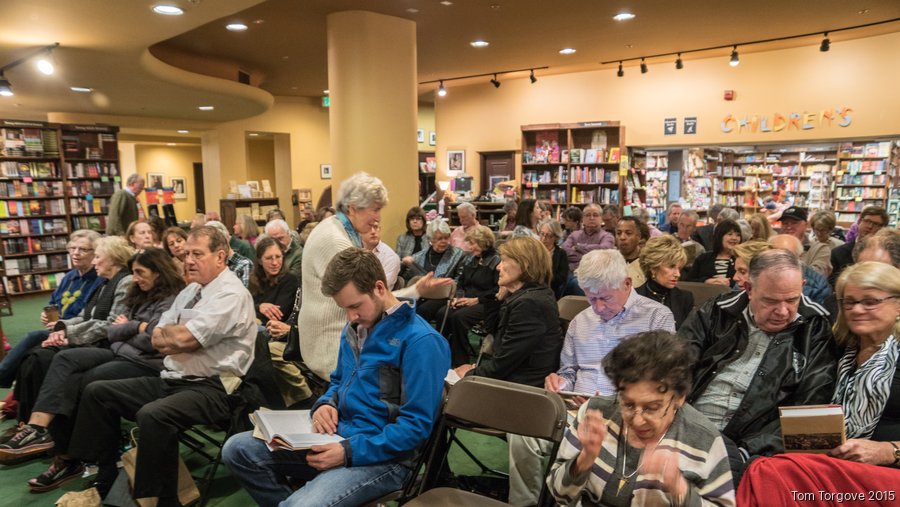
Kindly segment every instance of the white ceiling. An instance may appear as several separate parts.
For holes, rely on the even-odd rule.
[[[0,118],[46,118],[47,113],[74,113],[108,115],[119,124],[133,127],[205,129],[219,122],[256,115],[268,109],[275,96],[318,96],[327,86],[325,33],[327,13],[348,10],[367,10],[416,21],[419,81],[514,69],[549,66],[538,75],[604,68],[599,62],[815,32],[900,17],[900,0],[689,0],[678,2],[667,0],[455,0],[448,7],[435,0],[172,0],[186,8],[183,17],[164,17],[151,12],[152,0],[5,0],[0,23],[0,67],[25,55],[33,48],[58,42],[62,45],[52,53],[59,71],[49,78],[39,75],[28,63],[5,72],[17,95],[0,98]],[[212,64],[239,67],[252,73],[259,87],[197,73],[208,72]],[[900,31],[900,22],[877,27],[832,34],[832,45],[849,38]],[[805,39],[747,47],[742,52],[820,43],[821,34]],[[240,33],[225,31],[225,23],[243,20],[251,29]],[[622,9],[638,15],[633,21],[615,22],[611,17]],[[90,94],[73,94],[68,86],[88,86],[96,90]],[[468,42],[480,38],[490,41],[489,48],[473,49]],[[729,49],[684,58],[727,56]],[[420,86],[420,94],[428,100],[434,85]],[[578,49],[574,55],[559,55],[564,46]],[[213,112],[198,111],[198,105],[215,104]],[[169,57],[173,54],[188,55],[188,59]]]

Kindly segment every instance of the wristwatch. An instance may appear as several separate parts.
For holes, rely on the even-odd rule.
[[[895,442],[891,441],[888,442],[894,447],[893,455],[894,457],[894,461],[891,466],[897,466],[900,462],[900,448]]]

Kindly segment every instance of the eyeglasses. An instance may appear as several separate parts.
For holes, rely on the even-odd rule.
[[[860,222],[871,227],[878,228],[882,228],[886,224],[879,222],[873,221],[869,219],[864,219]]]
[[[67,249],[68,253],[90,253],[94,252],[94,248],[88,248],[72,246],[67,247]]]
[[[541,238],[554,238],[555,236],[556,235],[552,232],[541,232],[540,235]]]
[[[847,311],[852,310],[857,305],[861,305],[864,310],[870,311],[876,308],[887,300],[896,298],[900,296],[894,295],[882,298],[864,298],[860,300],[856,300],[844,298],[839,299],[839,302],[843,309]]]
[[[624,417],[628,418],[632,418],[639,414],[646,420],[657,420],[665,417],[674,399],[674,395],[665,406],[650,408],[638,408],[633,404],[622,403],[621,397],[617,398],[621,407],[621,411]]]

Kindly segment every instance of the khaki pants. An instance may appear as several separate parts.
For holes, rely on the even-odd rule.
[[[533,506],[537,505],[544,478],[544,471],[551,452],[553,448],[552,442],[508,433],[509,461],[509,503],[514,506],[519,507]]]
[[[275,380],[280,392],[287,408],[310,397],[313,394],[308,386],[304,377],[295,363],[283,360],[283,354],[286,344],[285,342],[269,341],[269,348],[273,367],[277,372]]]

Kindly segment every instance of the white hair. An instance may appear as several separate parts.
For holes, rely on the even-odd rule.
[[[438,218],[428,223],[425,234],[427,239],[430,240],[432,239],[435,233],[441,233],[447,235],[451,235],[451,230],[446,220]]]
[[[605,289],[616,289],[621,287],[628,276],[627,271],[627,264],[621,253],[615,249],[592,250],[583,256],[576,271],[576,275],[580,287],[584,290],[595,291]]]
[[[361,209],[367,209],[374,206],[385,207],[388,203],[388,193],[382,181],[378,178],[362,171],[351,176],[342,182],[337,192],[335,208],[342,212],[347,213],[350,206]]]
[[[464,211],[470,214],[474,215],[478,212],[475,206],[468,202],[463,202],[457,206],[457,213]]]
[[[271,234],[271,231],[275,229],[276,227],[282,229],[286,233],[290,233],[290,227],[285,220],[281,219],[274,219],[266,223],[265,227],[265,231],[267,234]]]
[[[726,207],[721,210],[717,216],[716,221],[720,222],[726,219],[736,221],[740,218],[740,215],[735,209]]]
[[[208,226],[213,227],[224,235],[226,243],[230,240],[230,235],[226,226],[222,222],[214,220],[209,220],[204,225]]]

